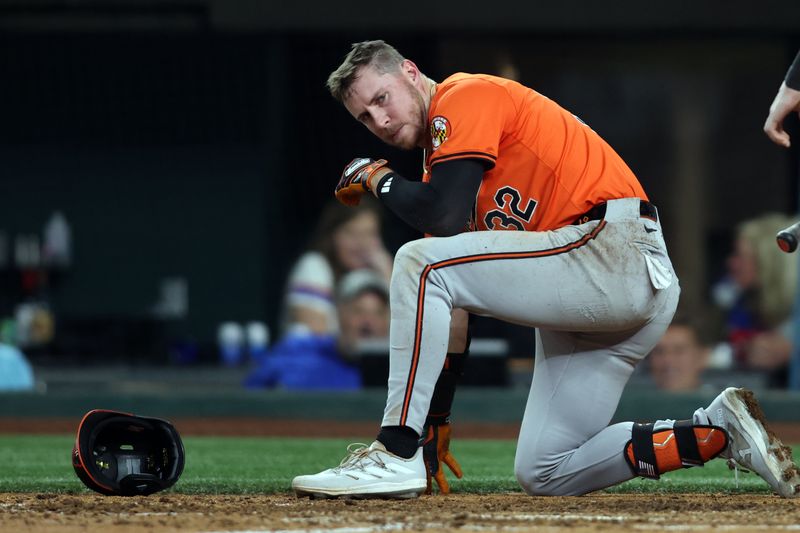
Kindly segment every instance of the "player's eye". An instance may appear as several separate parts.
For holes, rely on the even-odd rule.
[[[379,96],[376,100],[376,103],[380,105],[382,105],[386,101],[388,93],[383,93],[383,94]]]

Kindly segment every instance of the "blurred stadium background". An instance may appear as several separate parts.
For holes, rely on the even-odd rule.
[[[32,364],[37,385],[33,391],[0,395],[0,417],[77,419],[90,407],[120,408],[160,416],[232,416],[378,421],[384,394],[381,387],[337,397],[281,391],[245,391],[240,387],[248,365],[222,367],[216,330],[222,322],[265,322],[275,338],[288,269],[305,248],[322,206],[329,201],[343,165],[356,155],[383,155],[405,176],[418,176],[421,155],[386,149],[329,97],[323,83],[354,41],[385,38],[436,80],[458,71],[509,73],[575,112],[610,142],[638,175],[663,218],[667,241],[681,280],[684,312],[701,319],[714,313],[709,287],[723,275],[736,224],[765,212],[795,213],[798,209],[798,143],[788,152],[772,145],[760,131],[770,102],[800,44],[800,4],[794,0],[643,3],[630,1],[492,2],[271,2],[252,0],[0,0],[0,315],[4,343],[18,346]],[[484,389],[459,391],[455,410],[474,420],[517,421],[523,408],[532,352],[532,333],[488,320],[479,321],[476,337],[506,341],[476,358],[468,384]],[[619,417],[645,418],[665,398],[649,390],[632,391],[620,407]],[[776,392],[766,397],[765,410],[776,419],[793,422],[798,413],[795,394]],[[391,252],[417,234],[387,212],[383,235]],[[51,261],[45,243],[52,228],[70,229],[69,257]],[[758,375],[727,373],[711,377],[714,383],[766,384]],[[694,408],[701,391],[670,400],[677,417]],[[795,120],[787,126],[800,136]]]

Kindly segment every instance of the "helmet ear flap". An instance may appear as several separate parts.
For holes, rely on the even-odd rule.
[[[72,456],[73,462],[73,467],[79,479],[83,482],[85,486],[102,494],[109,495],[114,495],[115,493],[112,488],[100,483],[91,476],[88,469],[84,466],[77,442],[73,448]]]
[[[128,413],[100,409],[87,412],[79,425],[72,454],[73,467],[78,477],[89,488],[104,495],[147,495],[169,488],[177,481],[183,470],[185,454],[181,438],[172,424],[162,419],[138,416]]]

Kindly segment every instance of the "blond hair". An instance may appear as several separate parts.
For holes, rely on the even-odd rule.
[[[372,67],[380,74],[384,74],[398,71],[402,63],[405,59],[395,48],[381,40],[372,40],[352,44],[351,49],[340,66],[329,76],[326,85],[332,96],[342,104],[347,97],[351,86],[358,77],[360,68],[366,66]]]
[[[782,253],[775,244],[775,236],[778,231],[791,224],[795,219],[777,213],[769,213],[757,218],[743,222],[737,227],[737,235],[748,242],[754,252],[759,284],[757,302],[758,312],[765,325],[769,327],[777,327],[790,316],[795,297],[798,277],[797,257],[795,255]]]

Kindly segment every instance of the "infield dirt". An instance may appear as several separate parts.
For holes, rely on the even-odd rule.
[[[424,496],[416,500],[397,501],[377,500],[309,500],[287,495],[204,496],[171,494],[129,498],[94,495],[17,494],[0,494],[0,531],[59,533],[93,531],[120,533],[207,531],[335,531],[353,533],[368,531],[568,531],[714,530],[719,529],[732,532],[793,530],[800,528],[800,500],[784,500],[776,496],[704,494],[635,495],[597,494],[579,497],[531,497],[516,493],[483,495]]]

